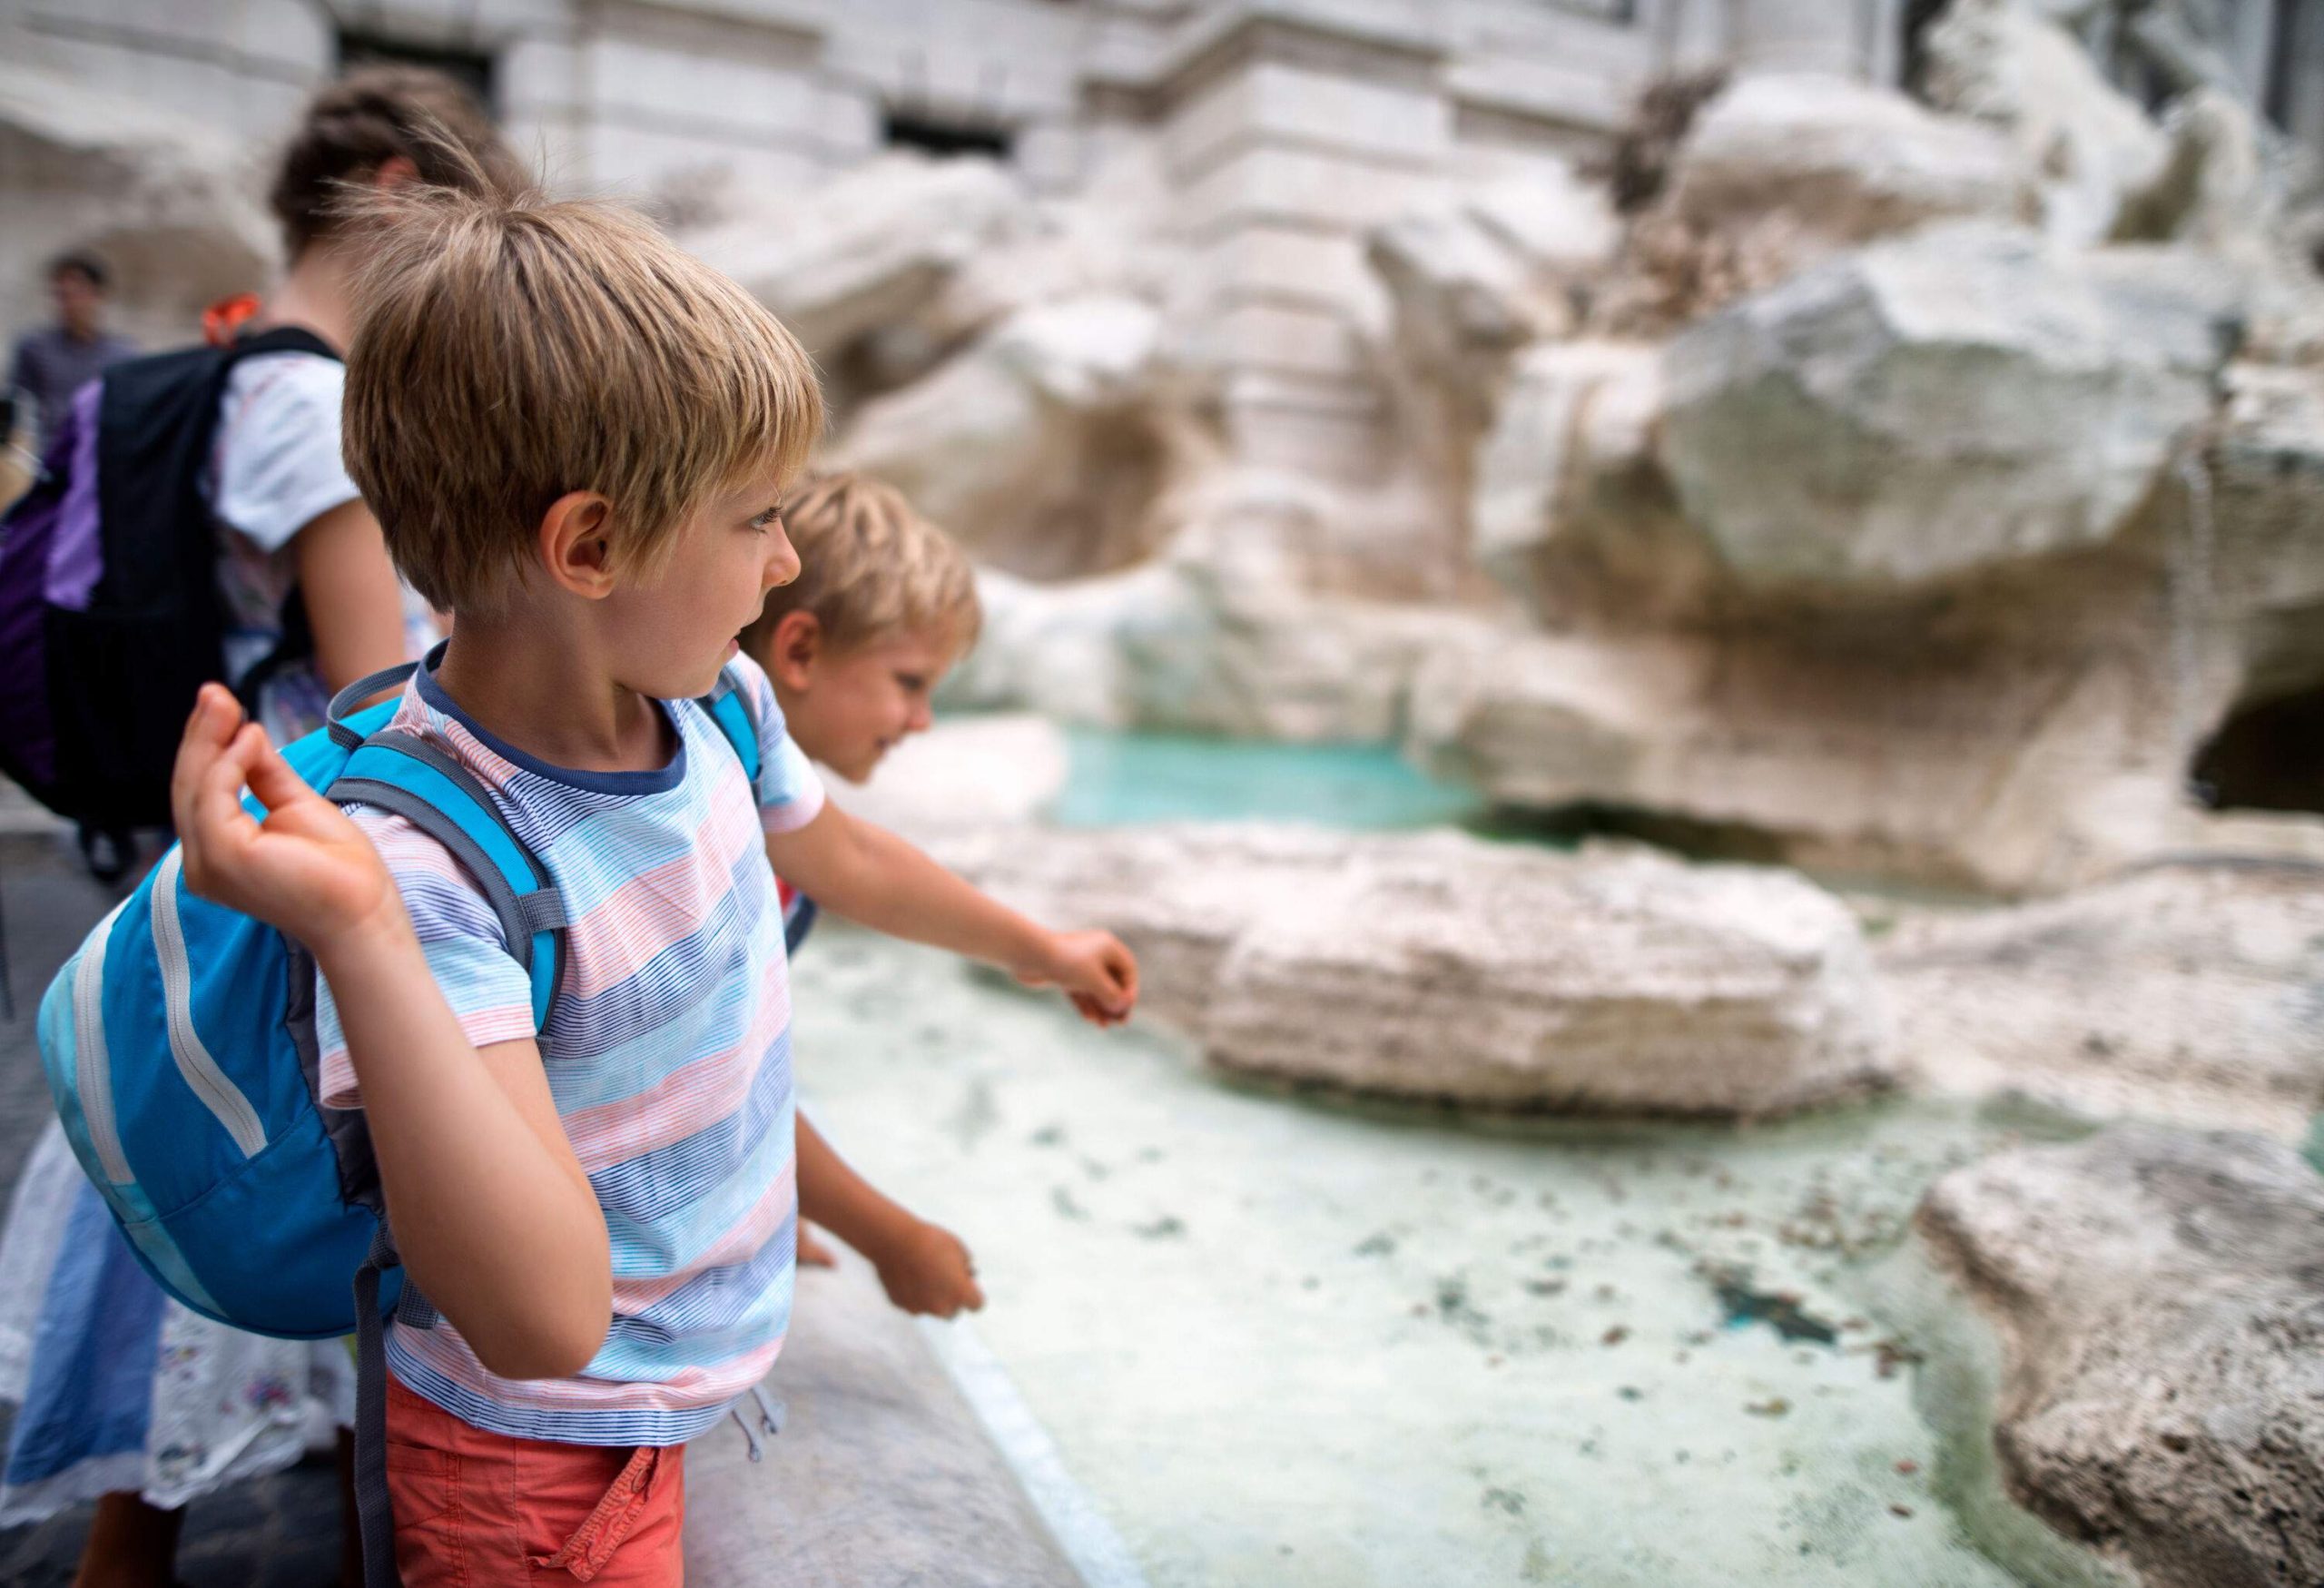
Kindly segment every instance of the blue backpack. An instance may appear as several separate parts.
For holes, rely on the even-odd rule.
[[[196,895],[182,883],[181,851],[173,845],[129,897],[103,920],[60,971],[41,1002],[37,1036],[43,1064],[72,1148],[143,1265],[172,1297],[195,1311],[244,1330],[290,1338],[359,1337],[359,1459],[377,1469],[359,1475],[367,1561],[385,1549],[384,1506],[382,1320],[391,1310],[415,1323],[433,1320],[421,1297],[405,1291],[385,1225],[377,1172],[361,1115],[319,1104],[315,962],[302,946],[266,923]],[[544,1021],[562,972],[566,912],[544,867],[468,772],[433,745],[389,726],[396,697],[354,712],[356,704],[409,677],[409,663],[357,682],[333,701],[326,727],[287,746],[284,757],[310,785],[343,805],[360,804],[399,814],[441,842],[474,876],[498,918],[508,950],[530,977],[535,1022]],[[724,685],[703,702],[756,781],[758,735],[746,697]]]

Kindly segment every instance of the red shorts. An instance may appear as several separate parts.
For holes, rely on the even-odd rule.
[[[597,1447],[523,1439],[477,1429],[409,1390],[389,1376],[387,1410],[387,1466],[398,1563],[404,1588],[487,1588],[557,1580],[560,1573],[606,1588],[675,1588],[683,1582],[684,1447]]]

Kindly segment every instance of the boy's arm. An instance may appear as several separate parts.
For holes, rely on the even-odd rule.
[[[891,1300],[905,1311],[950,1317],[961,1308],[979,1310],[984,1302],[965,1248],[951,1234],[914,1216],[863,1180],[828,1144],[803,1114],[794,1120],[800,1215],[827,1228],[873,1263]]]
[[[172,803],[188,883],[199,893],[273,923],[308,946],[330,985],[359,1082],[397,1244],[412,1279],[492,1372],[509,1378],[567,1376],[581,1370],[601,1347],[611,1317],[610,1250],[601,1209],[564,1133],[532,1041],[472,1047],[437,984],[392,880],[369,840],[332,804],[313,793],[284,762],[222,688],[202,688],[173,770]],[[269,814],[254,822],[239,800],[245,783]]]
[[[766,850],[777,873],[823,907],[875,930],[998,964],[1030,985],[1058,985],[1068,991],[1086,1016],[1105,1024],[1127,1018],[1138,991],[1136,961],[1120,942],[1106,932],[1053,932],[985,894],[898,836],[826,803],[812,819],[795,830],[766,835]]]

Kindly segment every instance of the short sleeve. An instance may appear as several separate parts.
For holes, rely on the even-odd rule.
[[[771,684],[756,661],[739,656],[727,664],[726,674],[733,686],[747,696],[759,730],[760,768],[756,794],[763,830],[776,835],[808,825],[822,810],[826,795],[819,773],[790,736]]]
[[[444,846],[400,816],[359,806],[350,808],[350,816],[377,846],[402,897],[430,971],[468,1041],[478,1047],[536,1036],[529,976],[508,953],[495,913],[466,869]],[[330,1108],[359,1109],[362,1101],[335,1001],[327,981],[318,977],[317,1029],[322,1104]]]
[[[345,367],[336,360],[314,353],[289,352],[254,356],[235,367],[230,380],[216,451],[212,506],[218,518],[264,552],[279,551],[316,518],[361,496],[344,466],[340,436]]]

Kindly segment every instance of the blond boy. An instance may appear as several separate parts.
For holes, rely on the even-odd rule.
[[[801,562],[801,576],[768,593],[759,618],[742,633],[742,649],[768,674],[793,742],[814,763],[860,784],[897,743],[931,726],[933,689],[976,639],[982,617],[970,566],[955,544],[891,487],[851,471],[803,478],[784,496],[780,515]],[[907,1310],[946,1317],[983,1305],[970,1253],[950,1232],[918,1218],[873,1189],[810,1130],[801,1133],[800,1209],[872,1259],[892,1302]],[[779,877],[787,945],[794,953],[817,916],[815,902]],[[802,1263],[829,1264],[832,1257],[803,1221],[797,1250]]]
[[[872,927],[971,954],[1068,991],[1102,1022],[1126,1017],[1137,991],[1130,956],[1105,933],[1057,934],[998,906],[898,840],[830,806],[757,665],[737,656],[734,636],[799,567],[775,509],[822,420],[811,367],[790,334],[737,288],[618,210],[425,192],[379,203],[386,235],[364,282],[347,379],[346,456],[404,577],[457,624],[403,697],[392,724],[473,777],[545,863],[568,920],[559,991],[542,1023],[477,883],[442,845],[399,816],[316,797],[214,686],[191,717],[172,794],[188,881],[202,893],[281,926],[316,956],[322,1100],[365,1110],[408,1284],[428,1304],[389,1332],[389,1480],[406,1584],[519,1583],[550,1569],[606,1585],[679,1582],[683,1441],[713,1426],[773,1364],[789,1316],[795,1204],[787,980],[770,861],[825,905]],[[754,786],[701,700],[738,691],[758,722],[761,770]],[[270,813],[254,823],[237,798],[245,784]]]

